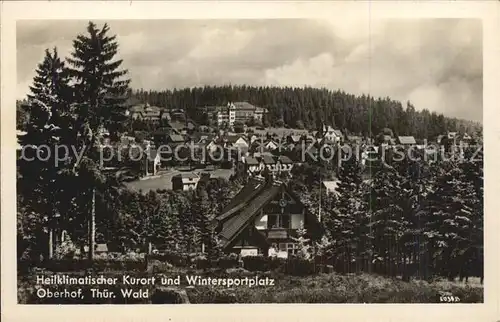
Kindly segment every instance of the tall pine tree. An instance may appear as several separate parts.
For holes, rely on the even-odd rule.
[[[71,93],[67,71],[63,62],[58,55],[57,48],[52,51],[47,49],[43,61],[39,64],[28,96],[29,102],[28,107],[29,121],[26,125],[26,133],[18,140],[24,148],[24,156],[19,161],[19,177],[18,187],[28,205],[28,212],[41,216],[45,224],[48,234],[48,252],[42,252],[50,258],[55,247],[53,240],[53,232],[56,227],[55,219],[59,213],[58,206],[60,200],[57,198],[60,186],[56,185],[58,178],[61,174],[60,167],[64,166],[63,162],[56,164],[55,155],[55,146],[61,143],[63,121],[69,106],[68,102],[71,97]]]
[[[120,70],[122,60],[116,60],[115,57],[118,52],[118,44],[115,36],[108,35],[109,28],[106,23],[100,30],[94,23],[89,22],[86,35],[78,35],[73,44],[73,51],[68,61],[71,66],[69,70],[75,84],[75,101],[77,105],[77,115],[75,127],[79,136],[78,148],[84,151],[81,163],[75,163],[74,168],[75,173],[84,173],[90,179],[86,180],[88,197],[90,201],[89,232],[89,260],[93,259],[95,243],[95,204],[96,186],[104,180],[99,168],[99,163],[97,149],[97,139],[98,131],[105,127],[113,137],[119,136],[119,131],[122,123],[125,118],[125,102],[130,80],[122,78],[127,74],[127,70]]]

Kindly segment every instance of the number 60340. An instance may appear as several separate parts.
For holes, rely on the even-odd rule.
[[[457,296],[440,296],[440,302],[441,302],[453,303],[460,302],[460,298]]]

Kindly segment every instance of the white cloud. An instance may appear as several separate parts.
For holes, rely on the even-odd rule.
[[[192,21],[180,20],[150,21],[114,21],[110,23],[111,32],[117,34],[120,45],[120,56],[124,61],[123,67],[129,69],[133,87],[158,90],[208,84],[225,84],[321,86],[353,93],[389,97],[403,101],[410,100],[417,107],[443,112],[450,116],[480,120],[482,116],[482,93],[482,62],[481,25],[479,21],[451,19],[370,21],[362,16],[346,17],[339,14],[327,21],[299,20],[223,20]],[[57,45],[61,53],[69,52],[71,41],[77,33],[85,31],[85,22],[67,22],[46,21],[18,25],[18,96],[24,95],[34,75],[34,69],[43,57],[44,48]]]

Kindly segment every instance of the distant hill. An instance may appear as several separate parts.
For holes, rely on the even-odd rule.
[[[149,91],[140,90],[132,92],[132,97],[139,100],[148,102],[153,105],[185,109],[189,118],[199,125],[206,125],[207,120],[199,107],[225,105],[229,101],[245,101],[257,106],[269,109],[269,113],[265,122],[278,127],[295,127],[299,124],[307,129],[320,129],[323,123],[333,126],[346,132],[368,135],[376,135],[386,128],[392,129],[395,135],[410,135],[420,138],[434,138],[438,135],[450,131],[466,132],[472,134],[481,131],[482,125],[476,122],[447,117],[425,109],[418,110],[408,101],[404,107],[401,102],[386,98],[376,98],[365,95],[358,96],[340,91],[307,87],[303,88],[279,87],[256,87],[255,86],[212,86],[189,88],[179,90]]]

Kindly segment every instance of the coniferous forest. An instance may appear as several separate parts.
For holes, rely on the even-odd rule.
[[[316,129],[327,123],[348,133],[371,137],[388,127],[396,135],[411,135],[421,139],[430,138],[452,131],[481,135],[481,126],[473,122],[449,118],[426,109],[418,110],[410,103],[406,105],[388,98],[380,99],[324,89],[238,86],[224,86],[160,91],[131,90],[127,71],[115,57],[119,50],[119,44],[108,25],[98,26],[90,22],[87,29],[73,41],[73,49],[70,58],[61,58],[56,49],[47,49],[45,59],[38,65],[29,96],[29,117],[18,123],[18,127],[26,132],[19,140],[22,146],[73,146],[84,155],[80,160],[70,153],[63,162],[55,162],[54,151],[43,159],[18,159],[17,204],[17,243],[19,267],[31,269],[50,259],[81,260],[76,254],[88,246],[87,261],[96,262],[95,243],[106,243],[111,251],[124,254],[144,252],[150,244],[159,245],[176,254],[196,254],[212,263],[230,255],[222,253],[217,236],[212,231],[211,223],[248,179],[236,174],[229,180],[215,179],[199,185],[192,191],[169,191],[162,189],[146,193],[127,189],[119,171],[107,172],[99,165],[98,132],[104,126],[116,138],[126,131],[127,120],[123,111],[131,98],[161,107],[183,109],[198,125],[208,122],[198,108],[206,106],[223,105],[230,101],[246,101],[269,110],[264,126]],[[483,153],[479,141],[464,150],[462,159],[439,158],[432,162],[389,159],[373,173],[370,180],[362,180],[363,167],[354,157],[342,163],[335,172],[339,180],[338,195],[328,194],[321,187],[323,179],[332,177],[331,160],[306,163],[294,167],[291,179],[286,182],[310,212],[321,218],[322,237],[301,238],[297,259],[316,265],[328,265],[338,274],[361,272],[401,278],[404,282],[416,277],[431,281],[434,277],[467,279],[471,275],[483,278]],[[65,232],[65,239],[61,239],[61,230]]]
[[[472,135],[481,130],[481,125],[476,122],[447,117],[422,107],[418,109],[409,102],[405,104],[388,98],[376,98],[366,95],[357,96],[340,90],[335,91],[327,89],[308,88],[238,86],[210,86],[160,91],[148,91],[142,90],[134,91],[132,96],[139,102],[147,102],[152,105],[167,108],[176,108],[185,110],[190,118],[197,123],[204,125],[209,125],[199,109],[208,106],[222,106],[229,102],[246,101],[257,106],[268,109],[269,114],[263,125],[270,125],[279,127],[286,126],[292,128],[318,129],[327,124],[346,132],[358,135],[367,136],[380,133],[381,129],[388,128],[392,129],[394,135],[410,135],[419,138],[435,139],[436,137],[449,131],[456,131]]]

